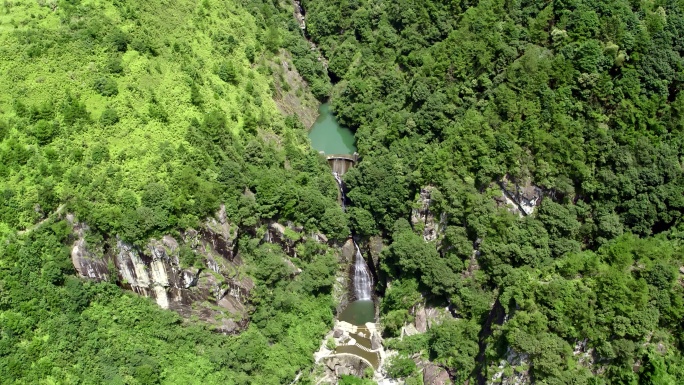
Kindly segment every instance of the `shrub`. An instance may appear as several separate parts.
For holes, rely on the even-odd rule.
[[[102,113],[100,117],[100,123],[105,126],[110,126],[115,124],[119,122],[119,118],[118,114],[116,110],[112,108],[106,108]]]
[[[223,61],[219,66],[216,73],[223,82],[229,83],[234,85],[238,83],[238,75],[237,70],[232,62],[228,61]]]
[[[114,79],[107,77],[102,77],[95,81],[94,87],[101,95],[109,97],[110,96],[116,96],[118,93],[118,87],[117,83]]]
[[[148,108],[148,112],[149,116],[153,119],[164,123],[168,122],[168,116],[167,112],[163,109],[163,107],[157,104],[150,104]]]
[[[400,355],[394,357],[390,359],[389,364],[387,370],[388,375],[393,378],[403,378],[408,377],[413,374],[416,370],[416,365],[414,361],[410,358],[406,356]]]

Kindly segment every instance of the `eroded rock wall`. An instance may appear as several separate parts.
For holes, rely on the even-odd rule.
[[[255,283],[243,273],[243,265],[239,257],[233,251],[238,230],[225,219],[225,210],[221,209],[215,218],[208,220],[199,230],[189,229],[182,233],[179,240],[167,234],[160,239],[152,239],[143,247],[134,246],[117,238],[106,241],[102,244],[88,244],[87,237],[89,230],[86,224],[73,222],[76,239],[72,248],[71,257],[75,268],[82,277],[98,281],[111,281],[142,296],[153,298],[160,307],[175,310],[185,317],[196,316],[200,319],[215,325],[217,331],[225,333],[235,333],[247,324],[248,300]]]
[[[432,194],[435,189],[433,186],[427,186],[420,189],[420,192],[416,200],[416,205],[417,207],[412,210],[411,221],[412,224],[415,229],[422,229],[422,234],[425,241],[432,241],[437,240],[444,230],[446,226],[446,215],[444,214],[440,215],[439,219],[435,219],[435,213],[431,211],[432,198]]]
[[[506,206],[512,212],[521,216],[529,215],[533,213],[537,206],[539,206],[543,197],[543,193],[542,189],[532,184],[531,179],[517,179],[506,174],[498,183],[503,195],[496,202],[501,206]]]

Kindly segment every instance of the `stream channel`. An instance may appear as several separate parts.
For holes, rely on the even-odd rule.
[[[327,155],[351,155],[356,151],[354,134],[347,128],[339,125],[328,103],[320,105],[319,116],[309,132],[309,137],[314,149]],[[356,250],[354,264],[350,271],[355,301],[350,303],[340,314],[338,318],[354,325],[361,326],[368,322],[374,322],[374,304],[372,300],[372,279],[367,265],[359,249],[355,244]],[[344,195],[344,188],[341,176],[334,173],[342,194]]]

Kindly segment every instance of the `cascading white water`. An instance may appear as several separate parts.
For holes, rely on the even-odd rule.
[[[357,301],[358,300],[371,300],[371,295],[372,279],[367,265],[363,257],[357,244],[354,241],[354,245],[356,249],[353,277],[354,288]]]
[[[338,185],[340,191],[341,197],[341,204],[343,211],[346,211],[345,200],[345,196],[343,182],[340,176],[337,172],[333,171],[333,175]]]

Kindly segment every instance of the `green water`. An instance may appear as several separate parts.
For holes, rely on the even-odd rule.
[[[339,318],[341,321],[345,321],[358,326],[364,325],[368,322],[374,323],[375,311],[373,301],[364,300],[362,301],[355,301],[351,303],[340,313]]]
[[[370,362],[374,369],[378,368],[380,361],[380,355],[376,352],[368,352],[356,346],[352,345],[345,345],[343,346],[338,346],[335,350],[336,353],[345,353],[354,355],[359,356],[364,358]]]
[[[324,103],[319,108],[319,116],[309,132],[309,136],[313,148],[318,151],[322,151],[326,154],[353,154],[356,150],[354,134],[348,129],[339,125],[332,112],[328,103]]]

